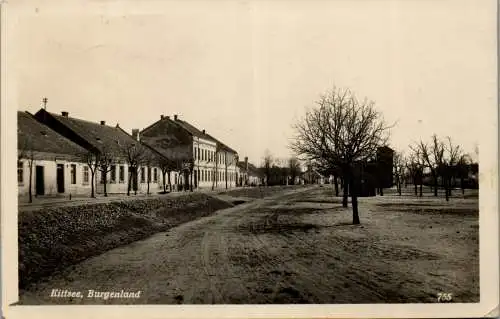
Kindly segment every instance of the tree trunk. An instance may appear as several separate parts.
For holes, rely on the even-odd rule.
[[[344,176],[343,183],[343,197],[342,206],[344,207],[348,207],[349,185],[348,178],[345,178]]]
[[[32,203],[32,174],[33,160],[30,160],[29,167],[30,172],[29,173],[29,203]]]
[[[434,196],[437,197],[438,195],[438,179],[436,175],[433,176],[434,184]]]
[[[166,193],[166,183],[165,179],[166,175],[166,171],[162,171],[162,178],[163,188],[163,192]]]
[[[130,196],[131,185],[132,173],[130,170],[130,168],[129,166],[128,179],[127,192],[127,196]]]
[[[95,171],[93,170],[91,170],[91,198],[95,198],[95,192],[94,188],[95,182],[94,183],[95,177]]]
[[[380,191],[380,196],[384,196],[383,189],[381,186]]]
[[[168,179],[169,189],[171,193],[172,191],[171,176],[170,178],[171,172],[169,171],[167,171]]]
[[[420,185],[420,197],[424,196],[423,195],[423,182],[421,182]]]
[[[189,189],[191,193],[193,190],[193,171],[190,171],[189,174]]]
[[[105,169],[104,171],[104,175],[103,179],[104,187],[104,196],[106,197],[108,196],[107,191],[107,187],[106,189],[107,183],[107,173]]]
[[[351,179],[351,198],[352,202],[353,218],[353,224],[360,224],[359,214],[358,209],[358,193],[358,186],[356,182],[356,177],[352,176],[351,175],[350,181]]]
[[[339,187],[337,177],[338,176],[334,176],[334,180],[335,196],[338,197],[339,195]]]
[[[227,174],[228,176],[227,171],[227,163],[225,166],[225,175],[224,173],[225,177],[224,175],[225,179],[225,187],[227,190],[228,186],[228,180],[227,176],[228,178]]]
[[[418,184],[415,178],[414,182],[414,186],[415,196],[418,196]]]
[[[460,182],[462,193],[462,195],[465,195],[465,190],[464,179],[462,175],[460,178]]]
[[[444,179],[443,177],[443,182],[445,190],[445,197],[446,201],[449,201],[450,191],[449,186],[450,188],[449,181],[449,180],[446,176]]]

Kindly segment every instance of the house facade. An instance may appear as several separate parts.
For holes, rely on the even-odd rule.
[[[162,115],[158,121],[138,133],[142,142],[164,155],[175,160],[175,169],[169,172],[170,180],[174,187],[187,188],[231,188],[236,186],[236,171],[237,153],[229,147],[212,136],[207,134],[205,130],[200,130],[186,121],[182,120],[176,115],[172,118]]]
[[[86,174],[84,158],[86,153],[85,149],[43,124],[37,121],[31,113],[18,111],[17,117],[18,125],[18,158],[17,167],[18,193],[19,197],[27,197],[31,186],[31,194],[35,197],[42,196],[86,194],[90,192],[90,185],[88,175]]]
[[[162,184],[159,163],[161,156],[140,143],[117,125],[113,126],[106,125],[105,121],[96,123],[70,117],[68,113],[63,111],[60,115],[48,112],[44,109],[40,109],[34,116],[39,121],[85,150],[85,154],[81,169],[85,180],[90,179],[89,184],[94,180],[94,189],[97,194],[109,193],[146,192],[156,192],[162,189]]]
[[[262,179],[263,177],[256,166],[248,162],[248,157],[244,157],[244,161],[239,161],[237,167],[237,186],[258,186],[262,184]]]

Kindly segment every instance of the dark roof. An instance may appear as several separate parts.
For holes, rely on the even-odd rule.
[[[44,118],[47,114],[58,122],[49,125],[63,126],[71,131],[71,135],[76,139],[74,141],[85,147],[90,151],[106,152],[117,157],[122,157],[127,146],[140,142],[136,141],[132,136],[119,127],[110,126],[71,117],[46,112],[43,108],[36,113],[37,118]],[[157,155],[149,149],[144,149],[150,155]]]
[[[76,156],[77,157],[84,156],[87,152],[84,148],[73,142],[37,120],[33,115],[27,112],[18,111],[17,115],[18,145],[18,150],[22,152],[31,151],[64,155]]]
[[[136,142],[133,138],[119,127],[114,127],[71,117],[64,116],[52,113],[48,113],[60,123],[65,126],[85,140],[89,144],[100,151],[106,150],[108,152],[119,154],[122,152],[121,145],[125,145]]]
[[[201,131],[189,123],[185,121],[181,120],[177,118],[173,121],[178,124],[184,128],[193,135],[197,137],[202,138],[213,141],[214,142],[218,142],[217,140],[212,137],[208,134],[205,134]]]
[[[263,175],[259,169],[257,167],[250,163],[248,163],[248,172],[246,172],[250,175],[261,177]],[[239,161],[237,164],[237,166],[241,169],[245,169],[245,162],[243,161]]]
[[[145,128],[139,133],[141,142],[145,143],[159,152],[165,157],[175,160],[188,160],[192,157],[191,152],[192,134],[183,127],[166,117],[165,117]]]
[[[221,142],[212,136],[208,134],[205,135],[207,135],[218,143],[221,149],[225,151],[230,152],[237,154],[237,151],[236,151],[225,144]]]
[[[191,135],[211,141],[217,143],[223,150],[237,154],[237,152],[233,149],[228,146],[209,134],[205,133],[186,121],[182,120],[178,118],[173,120],[169,118],[165,117],[152,124],[143,130],[141,132],[141,136],[148,136],[149,143],[151,143],[152,134],[148,133],[155,128],[165,123],[174,123],[185,130]],[[176,137],[171,132],[167,132],[165,127],[164,132],[160,132],[162,140],[168,144],[173,145],[177,145],[179,141],[175,141]],[[169,142],[165,141],[165,137],[166,139],[168,134],[173,136],[168,136]],[[155,144],[158,144],[153,142],[152,146],[156,147]]]

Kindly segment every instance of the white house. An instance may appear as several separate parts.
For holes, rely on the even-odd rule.
[[[18,151],[17,178],[18,194],[21,198],[28,197],[31,184],[31,194],[35,197],[42,196],[87,194],[90,190],[90,181],[84,158],[87,153],[85,149],[36,120],[33,115],[27,112],[18,111],[17,117],[18,125]]]
[[[162,182],[159,164],[161,155],[141,143],[119,127],[119,125],[113,126],[106,125],[105,120],[98,123],[91,122],[71,117],[64,111],[60,115],[48,112],[44,109],[40,109],[35,115],[36,119],[81,147],[85,150],[85,158],[81,167],[85,181],[89,175],[91,180],[93,163],[95,163],[95,157],[99,156],[101,160],[105,158],[110,165],[94,170],[95,192],[101,195],[106,187],[106,193],[124,193],[137,191],[143,193],[148,191],[148,186],[150,192],[157,192],[162,190]]]
[[[176,162],[176,168],[171,171],[171,181],[174,187],[189,188],[191,184],[193,188],[231,188],[236,186],[236,174],[237,152],[232,149],[209,134],[204,130],[200,130],[186,121],[182,120],[175,114],[172,120],[169,116],[162,115],[159,120],[143,130],[139,134],[141,142],[145,143],[160,153]]]

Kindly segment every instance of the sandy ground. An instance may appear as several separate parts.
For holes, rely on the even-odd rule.
[[[451,293],[453,302],[479,302],[479,258],[478,199],[455,199],[447,203],[444,199],[389,196],[360,199],[361,225],[351,225],[352,214],[350,209],[341,208],[341,198],[334,198],[331,189],[325,186],[295,190],[267,198],[253,200],[155,235],[145,240],[112,250],[71,267],[20,293],[21,304],[69,303],[88,304],[147,303],[151,304],[248,303],[376,303],[437,302],[437,293]],[[88,289],[99,291],[141,291],[139,299],[99,299],[87,298]],[[84,298],[50,298],[51,289],[65,289],[82,292]]]

